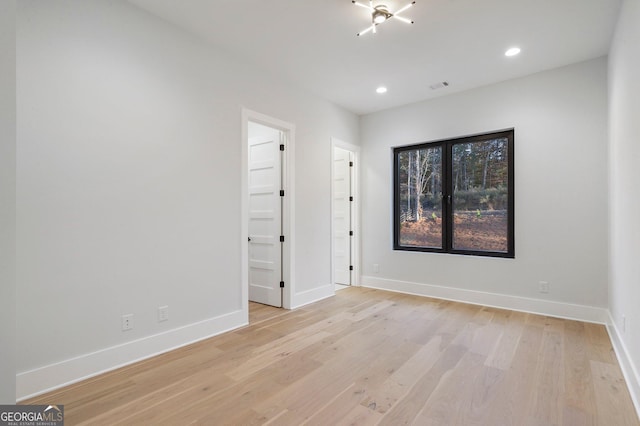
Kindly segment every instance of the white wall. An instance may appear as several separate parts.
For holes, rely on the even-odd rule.
[[[609,59],[610,184],[610,277],[609,297],[610,309],[615,326],[612,338],[623,343],[619,355],[639,411],[640,383],[640,316],[640,233],[640,169],[638,165],[640,153],[640,52],[638,45],[640,38],[640,3],[636,0],[626,0],[623,4]]]
[[[15,217],[16,139],[15,66],[16,62],[15,41],[15,0],[2,0],[0,4],[0,404],[15,404]]]
[[[365,116],[361,120],[364,192],[363,217],[363,281],[368,285],[464,299],[471,293],[450,291],[456,289],[602,308],[607,307],[607,115],[606,58],[590,61],[470,91]],[[515,127],[515,259],[505,259],[400,251],[392,251],[392,172],[391,147]],[[513,305],[515,299],[503,298],[495,302],[513,308],[534,309],[531,304]],[[549,281],[551,290],[547,295],[537,292],[540,280]],[[568,312],[565,305],[556,312],[568,316],[581,316],[580,311]],[[480,297],[474,301],[492,304],[491,298]],[[372,266],[379,263],[379,274],[374,273]]]
[[[18,393],[23,396],[134,358],[241,324],[240,233],[241,108],[245,107],[296,124],[296,270],[298,293],[330,283],[330,137],[358,140],[358,117],[325,101],[303,93],[231,59],[189,35],[124,2],[107,0],[42,2],[24,0],[18,4],[17,62],[18,142],[18,204],[17,317],[19,336]],[[120,331],[120,316],[133,312],[135,329],[125,332]],[[169,305],[169,322],[159,323],[155,320],[158,305]],[[173,338],[164,340],[152,336],[170,331]]]

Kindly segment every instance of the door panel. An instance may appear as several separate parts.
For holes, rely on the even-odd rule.
[[[274,129],[273,135],[249,138],[248,161],[249,203],[249,300],[278,307],[282,306],[280,283],[282,275],[281,245],[280,238],[282,231],[280,187],[281,189],[281,167],[280,132]]]
[[[349,285],[351,284],[351,273],[350,269],[351,261],[351,237],[349,233],[351,230],[351,167],[348,165],[351,160],[349,151],[337,147],[334,148],[333,199],[333,234],[334,256],[333,262],[335,283]]]

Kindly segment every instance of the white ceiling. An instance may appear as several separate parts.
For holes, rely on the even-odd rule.
[[[621,0],[417,0],[415,5],[403,14],[416,22],[412,26],[393,19],[379,26],[377,34],[355,35],[370,24],[370,12],[344,0],[128,0],[134,4],[203,38],[246,63],[282,77],[289,82],[312,92],[358,114],[363,114],[493,83],[605,55],[608,51]],[[392,12],[405,5],[410,0],[376,0],[373,4],[385,3]],[[511,46],[521,46],[522,54],[511,58],[504,57],[504,51]],[[450,87],[434,91],[428,86],[441,81],[449,81]],[[387,94],[379,95],[374,91],[380,84],[388,87]]]

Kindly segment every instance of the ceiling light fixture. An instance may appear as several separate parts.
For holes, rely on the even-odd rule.
[[[390,12],[386,5],[380,4],[374,7],[373,4],[373,0],[369,0],[369,6],[356,0],[352,0],[352,3],[360,7],[368,9],[371,13],[372,24],[364,30],[358,33],[357,36],[365,34],[371,31],[376,34],[376,26],[381,24],[392,18],[394,18],[406,23],[413,24],[414,21],[398,15],[405,11],[415,4],[415,0],[395,12]]]
[[[381,86],[377,88],[376,91],[378,94],[382,94],[387,92],[387,88],[383,86]]]
[[[380,24],[384,22],[390,17],[390,13],[386,10],[384,5],[382,5],[374,8],[374,10],[372,14],[372,20],[374,24]]]
[[[505,56],[509,57],[514,56],[520,53],[521,51],[521,49],[517,47],[511,47],[513,48],[509,48],[505,53]]]

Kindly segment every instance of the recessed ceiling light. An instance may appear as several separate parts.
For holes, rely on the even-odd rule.
[[[517,47],[511,47],[513,48],[509,48],[505,53],[505,56],[512,57],[510,56],[514,56],[520,53],[521,51],[521,49]]]
[[[378,94],[382,94],[387,92],[387,88],[383,86],[381,86],[377,88],[376,91]]]

